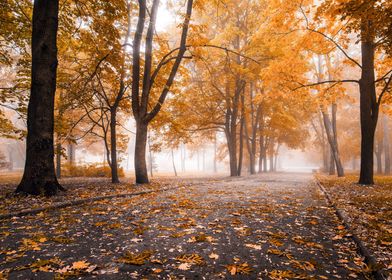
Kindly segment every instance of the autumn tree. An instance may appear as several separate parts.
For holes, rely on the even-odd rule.
[[[317,18],[327,18],[330,23],[342,22],[340,27],[333,29],[339,31],[335,34],[331,36],[325,28],[318,28],[309,22],[305,14],[306,23],[306,30],[318,34],[323,37],[341,51],[350,63],[359,69],[361,78],[359,80],[353,79],[339,79],[322,82],[325,83],[335,83],[346,82],[355,83],[359,86],[360,100],[361,142],[361,167],[359,183],[366,185],[373,184],[373,163],[374,141],[380,106],[383,96],[390,91],[390,86],[392,78],[391,70],[388,70],[376,78],[375,71],[375,60],[379,57],[378,53],[383,52],[388,56],[391,54],[391,43],[392,37],[390,32],[392,8],[392,4],[377,0],[366,1],[346,0],[325,0],[318,9]],[[346,40],[344,34],[356,33],[360,44],[361,62],[352,57],[345,49],[339,39]]]
[[[57,38],[59,1],[52,1],[38,0],[34,2],[32,29],[32,43],[31,47],[32,55],[31,88],[27,118],[27,135],[26,162],[23,177],[16,191],[32,194],[41,194],[52,195],[56,194],[58,190],[63,190],[56,178],[54,166],[54,148],[53,144],[54,124],[54,98],[56,89],[57,59]]]
[[[179,67],[187,49],[187,39],[193,5],[193,0],[187,0],[186,8],[180,41],[180,46],[171,50],[158,61],[154,55],[153,47],[157,12],[159,7],[159,0],[154,0],[150,9],[149,18],[149,22],[145,39],[145,43],[144,66],[141,62],[141,48],[147,12],[148,10],[147,1],[141,0],[139,3],[139,11],[138,20],[133,42],[133,46],[132,87],[132,109],[136,124],[135,166],[136,182],[140,184],[149,183],[146,162],[146,149],[148,125],[157,115],[160,111],[173,84]],[[169,73],[166,78],[166,81],[161,86],[156,83],[157,78],[161,75],[165,76],[162,70],[169,65],[170,68]],[[158,98],[153,98],[154,95],[158,95]],[[155,69],[153,71],[153,65],[155,65]]]

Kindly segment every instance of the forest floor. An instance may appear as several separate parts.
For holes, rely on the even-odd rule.
[[[380,266],[379,267],[389,271],[392,278],[392,176],[375,176],[375,184],[371,186],[362,186],[357,184],[358,180],[358,175],[348,175],[343,178],[338,178],[335,176],[328,176],[318,175],[316,179],[325,187],[333,202],[344,215],[353,233],[357,235],[376,259]]]
[[[99,200],[76,206],[51,210],[31,215],[0,220],[0,277],[11,279],[63,279],[67,278],[100,279],[341,279],[371,279],[363,258],[356,253],[356,247],[345,228],[340,222],[315,183],[311,174],[276,174],[235,178],[197,179],[175,180],[165,179],[163,183],[151,184],[154,192],[133,196]],[[92,181],[78,183],[74,190],[89,186],[100,195],[114,187],[106,182],[98,192],[99,184]],[[137,192],[137,188],[129,184],[122,184],[123,192]],[[16,199],[5,192],[5,196],[10,200]],[[14,209],[8,208],[3,211],[9,211]]]

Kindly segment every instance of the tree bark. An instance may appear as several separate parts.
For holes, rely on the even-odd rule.
[[[149,165],[150,173],[150,177],[153,177],[153,167],[154,161],[152,153],[151,144],[151,140],[149,135],[148,137],[148,141],[149,157]]]
[[[270,147],[270,151],[269,155],[270,159],[269,164],[269,172],[273,172],[274,170],[274,144],[272,140],[271,143],[269,147]]]
[[[382,162],[383,144],[383,140],[380,136],[377,140],[377,148],[375,154],[376,154],[377,166],[377,174],[382,174]]]
[[[278,144],[277,149],[276,147],[274,162],[274,167],[273,171],[276,172],[277,170],[278,156],[279,154],[280,144]]]
[[[360,92],[360,112],[361,134],[361,162],[359,184],[368,185],[373,184],[373,168],[374,162],[373,158],[374,146],[374,139],[378,116],[378,106],[376,98],[375,78],[374,67],[374,47],[372,27],[372,23],[365,19],[364,19],[362,24],[361,33],[361,43],[362,67],[361,78],[359,82]]]
[[[344,172],[339,153],[337,143],[334,136],[333,129],[331,122],[327,113],[322,111],[323,118],[324,122],[324,125],[328,141],[330,145],[331,152],[334,158],[335,163],[337,171],[338,177],[342,177],[344,176]]]
[[[243,157],[244,139],[243,135],[244,131],[244,117],[241,117],[240,131],[239,138],[239,156],[237,172],[237,176],[241,176],[243,161]]]
[[[54,103],[56,87],[56,80],[58,60],[57,59],[57,40],[58,22],[59,0],[35,0],[33,9],[32,32],[32,59],[31,86],[30,97],[28,106],[27,123],[26,158],[24,172],[22,179],[15,192],[22,192],[35,195],[44,194],[48,196],[54,195],[60,190],[64,190],[58,182],[56,177],[54,163],[54,145],[53,141],[54,127]]]
[[[186,147],[184,143],[181,146],[181,169],[184,174],[186,171]]]
[[[229,158],[230,172],[230,176],[237,176],[238,174],[237,167],[238,169],[237,162],[237,150],[236,145],[237,147],[236,140],[236,136],[233,137],[232,133],[230,133],[226,128],[225,131],[227,141],[227,145],[229,153]]]
[[[60,139],[57,140],[56,151],[56,175],[59,180],[61,177],[61,154],[62,146],[60,140]]]
[[[148,184],[149,182],[146,161],[146,154],[147,132],[147,124],[141,122],[137,122],[136,127],[136,133],[135,154],[135,158],[134,158],[136,182],[138,184]]]
[[[172,162],[173,170],[176,178],[178,176],[175,164],[174,155],[173,149],[171,149]]]
[[[68,144],[68,161],[69,165],[74,165],[75,159],[75,147],[73,142],[71,140]]]
[[[334,102],[331,106],[332,123],[332,127],[334,142],[336,146],[337,151],[338,149],[338,145],[337,130],[337,104],[335,103]],[[334,159],[333,153],[331,153],[330,156],[330,162],[329,173],[330,175],[334,175],[335,173],[335,167],[336,165]],[[339,160],[340,160],[340,156],[338,151],[337,152],[339,156]]]
[[[215,133],[214,144],[214,161],[213,163],[214,173],[217,173],[217,136]]]
[[[332,151],[332,149],[330,149],[329,167],[329,175],[335,175],[335,162],[334,155]]]
[[[119,183],[118,171],[117,152],[117,141],[116,132],[117,120],[116,122],[117,112],[116,114],[117,109],[116,107],[112,107],[110,111],[110,131],[111,159],[111,166],[110,164],[111,170],[111,175],[112,183]]]
[[[263,171],[263,165],[264,149],[264,135],[263,137],[262,132],[260,129],[259,144],[259,168],[258,173],[262,173]]]
[[[389,175],[391,171],[390,149],[389,138],[389,131],[388,120],[386,115],[383,115],[383,130],[384,154],[384,161],[385,159],[384,166],[384,173],[387,175]]]

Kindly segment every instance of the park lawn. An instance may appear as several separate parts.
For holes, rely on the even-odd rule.
[[[392,176],[375,176],[375,184],[371,186],[358,185],[358,175],[351,174],[341,178],[334,176],[320,175],[316,175],[317,180],[324,186],[331,197],[337,208],[343,211],[349,220],[349,223],[353,230],[372,252],[380,263],[391,272],[392,270]]]

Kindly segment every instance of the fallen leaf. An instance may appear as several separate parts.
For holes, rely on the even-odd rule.
[[[216,261],[219,257],[220,256],[214,253],[211,253],[209,256],[210,259],[215,259]]]
[[[183,270],[189,270],[191,268],[191,264],[189,263],[181,263],[178,267],[178,269]]]

